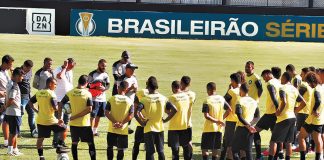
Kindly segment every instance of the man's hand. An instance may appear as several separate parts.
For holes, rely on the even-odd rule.
[[[321,116],[320,115],[317,111],[313,111],[312,114],[313,115],[317,117]]]
[[[62,68],[67,68],[68,64],[68,60],[65,60],[62,66]]]
[[[60,125],[60,126],[64,124],[64,121],[61,119],[58,120],[58,125]]]
[[[277,110],[275,114],[277,116],[279,116],[281,114],[280,111]]]
[[[98,86],[97,85],[96,90],[105,91],[106,88],[103,86]]]
[[[249,126],[247,127],[250,133],[256,133],[257,132],[255,128],[253,126]]]
[[[117,122],[113,124],[113,127],[117,129],[120,128],[124,127],[122,126],[124,125],[120,122]]]
[[[221,126],[225,126],[225,123],[221,121],[217,121],[216,124]]]
[[[5,97],[6,95],[6,91],[0,91],[0,97]]]

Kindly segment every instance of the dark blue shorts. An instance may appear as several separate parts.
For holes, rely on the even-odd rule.
[[[15,116],[5,115],[5,120],[9,126],[9,133],[13,135],[21,134],[20,133],[20,127],[22,120],[21,121],[21,116]]]
[[[91,117],[93,118],[98,117],[104,117],[105,115],[105,111],[107,103],[105,102],[101,102],[93,101],[93,108],[91,113]]]

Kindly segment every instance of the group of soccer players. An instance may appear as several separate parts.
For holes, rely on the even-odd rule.
[[[167,142],[172,152],[172,159],[177,160],[179,156],[180,146],[183,150],[183,159],[191,160],[193,156],[192,135],[192,111],[197,94],[190,90],[191,79],[188,75],[171,83],[172,95],[167,98],[158,92],[158,81],[153,75],[147,79],[145,89],[139,89],[134,71],[139,67],[130,62],[130,54],[125,50],[118,61],[113,64],[113,75],[115,82],[112,91],[112,96],[106,100],[106,92],[110,86],[109,76],[105,69],[107,62],[103,59],[98,60],[98,68],[87,75],[80,75],[77,87],[72,87],[72,70],[75,65],[73,58],[67,59],[55,72],[51,70],[51,58],[45,58],[43,67],[36,72],[33,86],[39,90],[35,95],[29,97],[32,61],[26,60],[23,66],[12,69],[14,60],[10,55],[3,55],[0,76],[0,88],[1,120],[5,141],[5,145],[8,149],[8,155],[15,156],[22,154],[17,147],[17,138],[20,132],[22,111],[25,106],[28,113],[29,124],[32,134],[37,131],[37,148],[39,159],[44,160],[43,145],[44,138],[49,138],[52,131],[57,135],[57,140],[53,140],[53,144],[59,153],[68,151],[64,142],[68,129],[71,134],[73,159],[78,160],[78,145],[79,141],[88,143],[90,156],[92,160],[96,159],[96,152],[94,136],[99,136],[97,130],[101,117],[107,117],[109,121],[107,137],[107,159],[111,160],[115,157],[113,148],[117,147],[117,160],[124,159],[124,152],[128,147],[128,135],[134,131],[128,127],[134,117],[136,125],[135,138],[132,154],[133,160],[137,159],[140,144],[145,143],[146,160],[154,159],[154,153],[157,152],[159,160],[164,160],[164,123],[169,122]],[[260,131],[271,129],[272,134],[269,147],[269,160],[283,158],[283,149],[287,150],[285,159],[290,159],[293,139],[298,139],[299,148],[301,159],[305,159],[311,139],[315,142],[316,159],[323,159],[324,126],[324,68],[304,67],[299,75],[292,64],[287,65],[286,70],[282,75],[279,66],[263,70],[261,75],[266,84],[263,88],[261,79],[254,71],[254,64],[251,60],[245,63],[245,72],[240,71],[229,76],[231,82],[224,97],[218,93],[214,82],[209,82],[206,86],[207,96],[202,105],[202,110],[205,120],[201,138],[202,159],[207,160],[211,150],[213,160],[219,159],[253,159],[252,152],[252,145],[254,141],[256,155],[256,159],[262,159]],[[265,114],[260,118],[259,100],[262,94],[266,94]],[[36,125],[32,121],[33,112],[37,114]]]

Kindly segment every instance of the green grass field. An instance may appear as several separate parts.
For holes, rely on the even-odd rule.
[[[193,131],[194,159],[201,159],[200,142],[204,118],[201,112],[201,108],[204,98],[206,97],[205,86],[208,82],[212,81],[216,82],[218,94],[224,95],[230,82],[229,75],[239,70],[244,70],[244,65],[247,60],[251,60],[255,62],[256,73],[260,74],[262,70],[274,66],[278,66],[283,68],[289,63],[294,64],[298,71],[305,66],[323,67],[324,51],[324,44],[318,43],[271,42],[238,41],[194,40],[156,39],[120,38],[96,37],[43,36],[0,34],[0,55],[9,54],[15,58],[15,62],[14,66],[21,66],[24,60],[29,59],[34,61],[34,72],[42,66],[43,59],[48,56],[54,58],[54,67],[60,66],[65,58],[72,57],[76,60],[77,64],[74,70],[74,85],[81,74],[87,74],[96,68],[97,62],[100,58],[105,58],[108,62],[108,70],[112,81],[111,68],[112,63],[119,59],[122,51],[127,50],[132,53],[131,58],[132,62],[138,65],[139,69],[135,71],[141,88],[144,88],[146,79],[152,75],[157,77],[159,84],[159,92],[167,96],[171,95],[171,89],[170,85],[173,80],[178,80],[184,75],[189,75],[192,79],[192,84],[191,89],[197,93],[197,99],[193,110]],[[36,138],[29,138],[29,130],[27,122],[27,116],[23,116],[22,134],[23,138],[19,139],[18,144],[21,151],[25,155],[18,157],[8,157],[6,154],[7,149],[0,149],[0,159],[11,159],[32,160],[37,159]],[[96,146],[98,159],[106,159],[106,141],[107,119],[103,118],[100,124],[100,137],[95,137]],[[52,138],[45,140],[44,147],[45,147],[44,154],[47,159],[54,160],[56,157],[55,150],[51,148],[51,144]],[[82,143],[79,146],[79,157],[83,160],[89,159],[87,144]],[[263,147],[266,148],[269,142],[270,132],[265,131],[261,133]],[[133,134],[129,136],[129,147],[125,155],[126,160],[131,159],[131,152],[133,144]],[[165,145],[165,149],[166,159],[171,159],[171,149]],[[263,114],[264,108],[265,96],[263,95],[259,106]],[[138,159],[145,159],[145,152],[141,151]],[[1,132],[0,137],[0,143],[3,144],[3,137]],[[71,142],[69,136],[67,142],[70,147]],[[165,140],[167,140],[167,132],[165,132]],[[112,90],[109,90],[109,96]]]

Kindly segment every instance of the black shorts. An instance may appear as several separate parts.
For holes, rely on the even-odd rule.
[[[108,132],[107,137],[107,141],[108,147],[112,147],[115,146],[119,149],[124,149],[128,148],[128,135],[122,135]]]
[[[38,138],[49,138],[51,134],[51,130],[52,131],[55,133],[59,133],[65,131],[67,127],[66,125],[61,125],[63,126],[57,125],[43,125],[37,124],[38,134]]]
[[[308,114],[298,113],[297,113],[296,118],[297,120],[296,125],[297,131],[300,131],[301,127],[304,125],[306,118],[307,120]]]
[[[72,142],[79,142],[79,141],[83,142],[94,143],[93,133],[92,130],[91,126],[80,127],[76,126],[70,126],[70,129]]]
[[[188,131],[187,130],[187,129],[183,130],[169,130],[168,133],[168,146],[170,147],[174,147],[185,146],[189,145],[190,140]]]
[[[107,103],[105,102],[101,102],[93,101],[93,108],[91,113],[91,117],[93,118],[98,117],[104,117],[105,115],[105,111]]]
[[[4,121],[5,113],[5,109],[1,112],[0,113],[0,124]],[[4,106],[4,104],[2,103],[0,103],[0,108],[1,110]]]
[[[221,149],[221,147],[222,133],[220,132],[204,132],[203,134],[202,132],[201,143],[201,149],[204,150],[210,150]]]
[[[232,142],[234,135],[236,126],[236,122],[226,121],[225,124],[225,129],[223,143],[225,143],[225,146],[230,147],[232,146]]]
[[[294,130],[296,119],[297,118],[289,118],[291,119],[287,119],[276,124],[272,132],[271,141],[274,142],[280,142],[289,143],[293,142],[294,138]]]
[[[164,152],[164,132],[146,132],[148,133],[144,133],[144,139],[146,147],[146,152],[151,153],[151,154],[155,153],[155,147],[157,152]]]
[[[20,133],[20,126],[22,122],[21,117],[22,116],[15,116],[5,115],[5,119],[4,117],[6,123],[9,125],[9,133],[13,135],[21,134]]]
[[[268,130],[270,129],[272,131],[276,123],[277,118],[275,114],[264,114],[260,119],[256,125],[256,127],[257,127],[261,129]]]
[[[134,137],[135,141],[134,143],[144,143],[144,127],[138,126],[137,126]]]
[[[251,134],[247,128],[246,127],[238,126],[236,129],[233,140],[232,149],[233,151],[238,152],[241,150],[248,151],[252,151],[252,147],[254,136],[254,134]]]
[[[192,128],[191,127],[187,129],[188,135],[190,139],[191,142],[192,140]]]
[[[323,129],[323,125],[316,125],[304,123],[304,125],[302,127],[305,129],[308,134],[310,134],[314,131],[315,132],[322,133]]]

